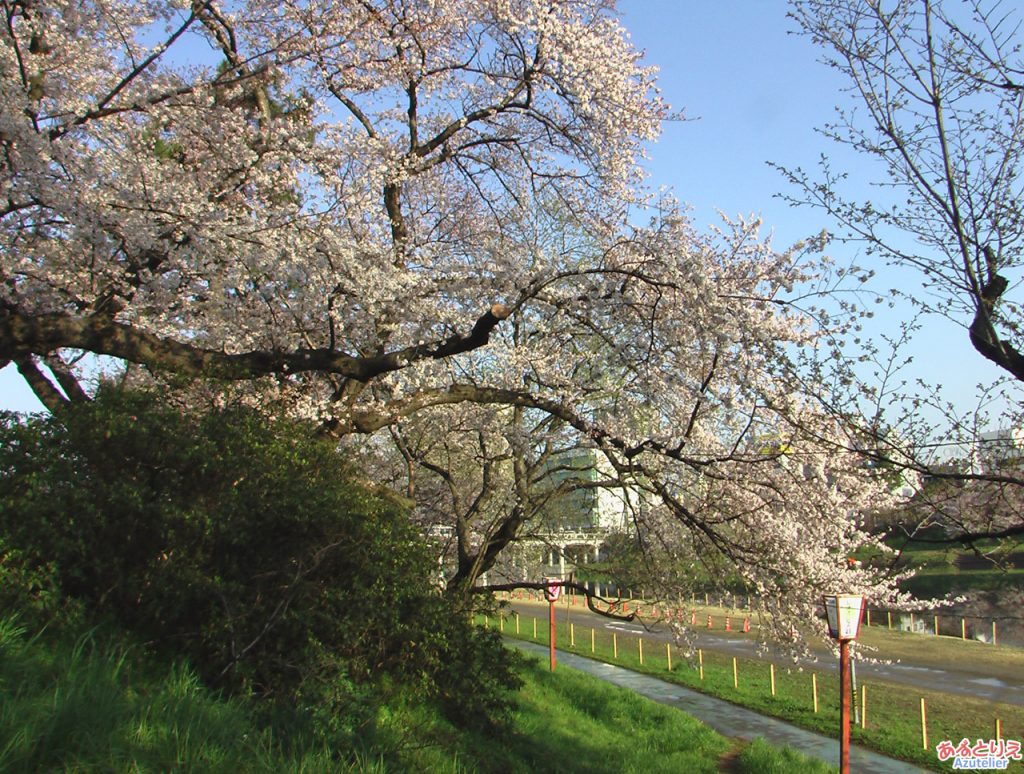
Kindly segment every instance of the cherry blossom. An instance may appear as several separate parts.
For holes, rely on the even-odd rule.
[[[66,359],[76,352],[110,355],[159,373],[236,383],[235,392],[315,420],[363,453],[408,468],[402,487],[414,494],[413,463],[439,463],[393,441],[429,426],[478,428],[446,439],[448,456],[478,461],[468,483],[487,499],[486,518],[462,523],[460,581],[472,583],[529,524],[530,473],[559,443],[597,448],[614,472],[605,485],[634,487],[644,493],[634,526],[650,551],[664,594],[686,594],[686,563],[729,564],[779,624],[809,619],[824,590],[858,591],[895,601],[895,581],[876,568],[849,569],[844,558],[871,539],[860,527],[860,516],[890,504],[889,488],[862,461],[853,438],[819,404],[828,388],[800,371],[797,351],[821,346],[823,329],[793,299],[822,274],[803,250],[777,251],[759,236],[759,222],[726,221],[717,233],[698,234],[672,200],[655,200],[645,191],[638,160],[669,110],[607,0],[342,0],[335,2],[75,2],[3,0],[7,24],[0,36],[0,136],[3,195],[0,363],[14,362],[51,406],[79,395],[56,390],[42,370],[73,383]],[[639,210],[657,213],[647,225],[632,225]]]

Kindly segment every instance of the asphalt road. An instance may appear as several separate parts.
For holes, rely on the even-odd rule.
[[[1019,680],[1001,679],[979,675],[954,664],[942,669],[921,665],[905,660],[899,663],[888,664],[856,663],[857,681],[882,681],[977,698],[990,701],[1024,706],[1024,674]],[[612,620],[592,613],[585,608],[560,605],[556,606],[557,621],[561,623],[568,619],[585,630],[591,627],[632,637],[641,636],[653,643],[673,642],[673,636],[666,626],[660,624],[646,625]],[[723,631],[708,631],[697,628],[693,647],[727,654],[769,660],[781,667],[794,667],[792,658],[771,650],[765,655],[757,653],[757,641],[751,636],[730,637]],[[514,601],[511,606],[525,619],[538,618],[538,632],[546,632],[540,636],[546,638],[547,612],[547,604]],[[803,659],[797,665],[821,671],[838,671],[837,658]]]

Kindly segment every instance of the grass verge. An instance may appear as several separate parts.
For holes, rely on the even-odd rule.
[[[343,749],[328,745],[302,722],[280,722],[287,712],[271,718],[246,701],[224,699],[201,685],[189,668],[151,662],[139,649],[95,630],[69,635],[31,635],[12,616],[0,617],[0,771],[151,772],[176,771],[217,772],[385,772],[389,771],[480,772],[586,771],[591,772],[754,772],[776,771],[827,772],[829,768],[791,752],[763,745],[745,746],[720,736],[687,715],[571,670],[550,674],[537,659],[523,659],[521,673],[524,681],[510,727],[498,738],[467,732],[450,724],[429,705],[397,699],[380,707],[360,749]]]
[[[814,731],[833,736],[838,725],[838,676],[834,673],[775,666],[775,694],[771,693],[772,670],[767,661],[737,658],[734,670],[733,657],[710,651],[702,651],[703,671],[697,654],[687,658],[672,647],[672,671],[668,670],[668,654],[664,643],[645,642],[643,664],[640,660],[639,638],[634,635],[615,635],[582,627],[571,628],[560,620],[556,628],[557,648],[665,679]],[[994,739],[996,719],[1000,721],[1002,739],[1024,740],[1024,707],[941,693],[941,685],[930,691],[911,689],[906,686],[874,681],[860,684],[867,687],[867,728],[853,727],[851,741],[881,753],[940,771],[934,745],[943,740]],[[530,617],[520,618],[520,638],[544,644],[548,642],[547,621],[541,619],[536,638]],[[927,721],[927,747],[922,732],[920,700],[924,698]],[[502,628],[506,635],[516,637],[513,618]],[[965,647],[986,648],[979,643],[961,643]],[[813,693],[816,685],[818,700],[815,712]]]
[[[973,676],[1015,680],[1024,673],[1024,649],[1004,644],[996,646],[960,636],[960,617],[939,616],[941,636],[933,636],[935,617],[917,615],[916,620],[928,627],[926,632],[900,631],[895,617],[889,617],[876,611],[869,626],[865,620],[856,644],[876,658],[894,662],[911,661],[916,666],[943,668],[955,662],[958,670]],[[684,621],[692,614],[696,616],[697,627],[703,630],[705,621],[711,616],[715,633],[723,632],[726,617],[731,617],[731,638],[757,640],[759,620],[750,613],[741,609],[698,605],[685,608]],[[538,611],[534,613],[524,613],[524,618],[536,616],[543,627],[547,614],[547,603],[529,600],[514,600],[516,605]],[[658,623],[653,614],[657,611],[664,616],[664,607],[645,601],[640,608],[643,623]],[[832,657],[824,645],[812,639],[809,645],[819,657]],[[563,602],[558,602],[558,618],[575,614]],[[751,621],[751,633],[744,633],[741,626],[746,617]],[[636,612],[638,603],[630,602],[630,612]],[[577,609],[584,609],[581,601]]]
[[[713,772],[724,771],[754,774],[797,771],[817,774],[836,770],[787,748],[779,749],[766,744],[746,745],[726,738],[682,712],[570,669],[561,669],[552,674],[541,660],[527,657],[522,674],[526,684],[521,689],[512,732],[496,745],[493,740],[481,740],[481,745],[464,749],[463,762],[476,761],[478,771],[495,773],[549,771],[576,772]]]
[[[242,702],[224,700],[203,687],[189,668],[178,665],[156,669],[131,649],[91,630],[74,637],[31,636],[13,617],[0,618],[0,758],[0,771],[201,771],[205,772],[278,771],[326,772],[339,770],[334,756],[308,739],[300,741],[297,751],[286,751],[280,737],[261,727]],[[240,770],[239,761],[248,763]]]

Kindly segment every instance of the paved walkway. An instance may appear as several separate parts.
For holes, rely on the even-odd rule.
[[[675,707],[699,719],[725,736],[750,740],[761,737],[775,746],[787,745],[807,755],[821,759],[837,767],[839,763],[839,739],[824,736],[754,712],[722,700],[636,672],[558,650],[558,663],[632,690],[660,703]],[[924,770],[910,764],[890,758],[853,745],[851,749],[850,769],[859,774],[907,774]],[[547,646],[506,638],[506,644],[546,658],[549,651]]]
[[[914,663],[911,658],[901,662],[885,664],[856,660],[856,675],[865,683],[877,680],[929,689],[939,686],[944,693],[959,694],[990,701],[1024,706],[1024,672],[1011,678],[981,673],[969,659],[948,664],[945,668]],[[596,616],[580,607],[570,611],[579,631],[582,622],[591,627],[637,636],[663,643],[674,642],[673,634],[657,623],[648,623],[643,626],[636,623],[614,621]],[[699,627],[690,630],[693,637],[693,647],[757,659],[765,658],[758,651],[758,643],[755,638],[741,635],[728,635],[721,631],[708,631]],[[822,654],[821,659],[801,659],[800,663],[812,670],[838,673],[838,659],[830,655]],[[518,600],[513,603],[513,609],[520,608],[526,617],[547,616],[546,603],[524,603]],[[781,654],[772,657],[770,648],[768,659],[780,665],[791,665],[791,659]],[[1012,667],[1007,666],[1007,671],[1012,675]]]

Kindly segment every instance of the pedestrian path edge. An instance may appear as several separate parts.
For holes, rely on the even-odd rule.
[[[759,737],[776,746],[786,746],[839,767],[839,740],[815,733],[678,685],[620,667],[558,650],[558,663],[636,692],[662,704],[675,707],[700,720],[725,736],[751,741]],[[867,774],[910,774],[927,770],[854,745],[850,753],[850,770]],[[547,646],[506,638],[505,643],[534,655],[545,656],[550,652]]]

